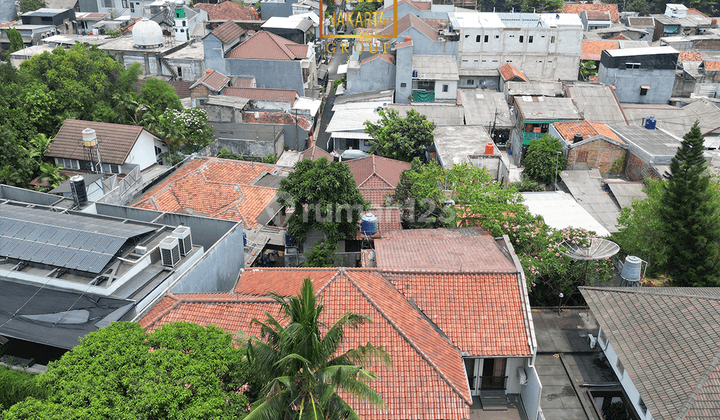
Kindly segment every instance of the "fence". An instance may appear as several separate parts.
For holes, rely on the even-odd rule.
[[[140,190],[143,185],[143,179],[139,165],[136,165],[131,172],[125,175],[125,177],[121,179],[116,175],[114,175],[108,179],[103,181],[103,185],[104,191],[108,191],[104,196],[97,200],[97,202],[109,204],[122,205],[127,204],[136,192]]]

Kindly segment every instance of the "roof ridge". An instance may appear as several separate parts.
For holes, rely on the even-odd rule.
[[[716,297],[692,293],[680,294],[674,294],[655,289],[664,289],[669,287],[608,287],[586,286],[580,286],[579,288],[584,290],[624,293],[639,294],[643,294],[655,296],[661,296],[685,298],[703,299],[707,300],[720,301],[720,296]],[[682,289],[693,289],[688,287]],[[672,287],[676,289],[678,287]]]
[[[462,392],[459,391],[440,369],[434,361],[420,349],[418,345],[399,327],[377,303],[367,295],[365,291],[352,279],[348,276],[346,271],[343,270],[342,274],[352,286],[356,288],[361,295],[368,301],[375,310],[379,312],[388,323],[408,344],[424,361],[430,365],[433,369],[452,390],[464,401],[469,404],[472,404],[472,400],[468,402]],[[399,292],[392,282],[387,279],[378,272],[377,274],[395,290],[398,295],[412,307],[414,307],[405,297],[402,293]],[[457,349],[449,342],[447,343],[455,349]]]
[[[180,303],[180,299],[176,298],[175,294],[171,293],[167,293],[163,299],[162,299],[156,304],[151,308],[147,315],[165,298],[170,299],[175,302],[163,311],[158,313],[144,329],[147,330],[151,328],[165,315],[170,311],[176,307]],[[137,321],[143,320],[142,319]]]
[[[702,390],[709,380],[712,373],[718,366],[720,363],[720,347],[719,345],[711,362],[703,372],[699,381],[690,393],[690,396],[683,406],[678,414],[675,418],[675,420],[684,420],[697,401],[697,398],[702,394]]]

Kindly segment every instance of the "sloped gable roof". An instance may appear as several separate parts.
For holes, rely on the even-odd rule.
[[[51,157],[82,160],[87,160],[86,152],[82,144],[82,131],[86,128],[90,128],[96,131],[98,146],[102,162],[112,164],[123,165],[144,128],[140,126],[136,126],[66,119],[45,154],[46,157]]]
[[[610,50],[619,48],[617,40],[583,40],[582,45],[581,60],[588,60],[599,61],[603,50]]]
[[[376,54],[366,58],[361,61],[360,64],[365,64],[372,61],[376,59],[380,59],[390,64],[395,65],[395,56],[391,54],[381,53],[380,54]]]
[[[231,1],[225,1],[217,4],[201,3],[194,5],[194,8],[205,10],[208,14],[208,20],[258,20],[259,16],[253,7],[249,6],[242,6]]]
[[[583,10],[588,11],[605,11],[609,12],[613,23],[619,23],[619,15],[618,8],[617,4],[564,4],[563,9],[563,13],[572,13],[580,15]]]
[[[300,160],[309,159],[313,160],[313,161],[317,160],[321,158],[325,158],[332,162],[333,156],[321,148],[315,145],[314,144],[300,154]]]
[[[514,80],[528,82],[527,77],[518,69],[510,63],[505,63],[504,65],[498,68],[499,72],[505,81],[512,81]]]
[[[393,193],[395,188],[399,181],[401,172],[410,169],[411,165],[409,163],[374,155],[371,155],[366,157],[357,159],[349,160],[345,162],[348,166],[362,195],[375,206],[383,206],[385,196]]]
[[[193,89],[200,85],[204,85],[211,90],[217,92],[221,91],[225,87],[229,85],[230,79],[224,75],[214,70],[211,70],[204,75],[193,84],[189,89]]]
[[[224,44],[230,43],[238,39],[248,31],[242,28],[233,21],[232,20],[228,20],[210,32]]]
[[[277,60],[293,60],[306,58],[308,46],[295,43],[272,33],[265,31],[259,31],[254,35],[247,39],[229,52],[228,58],[256,59]]]
[[[412,27],[416,29],[432,41],[438,41],[439,37],[436,30],[434,29],[427,23],[412,13],[408,13],[397,21],[397,34],[400,35]],[[391,23],[382,30],[379,34],[390,35],[394,34],[394,23]]]
[[[706,419],[715,417],[720,410],[720,393],[717,393],[720,370],[720,289],[696,291],[692,288],[602,288],[580,287],[581,292],[651,414],[656,420],[687,419]]]

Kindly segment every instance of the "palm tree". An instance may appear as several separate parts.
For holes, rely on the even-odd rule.
[[[261,398],[253,404],[253,409],[245,420],[344,419],[360,419],[354,410],[336,391],[341,390],[347,394],[366,400],[379,407],[385,407],[380,395],[366,383],[377,377],[363,367],[379,360],[389,365],[389,357],[382,347],[374,347],[370,343],[335,356],[344,337],[344,327],[356,328],[371,321],[368,317],[347,312],[322,335],[320,329],[325,326],[319,321],[323,310],[322,299],[316,299],[310,278],[304,280],[300,294],[296,297],[285,298],[275,293],[270,294],[280,305],[282,314],[290,320],[290,324],[286,327],[268,313],[264,322],[255,319],[251,322],[261,327],[261,338],[251,337],[246,341],[248,359],[255,374],[259,375],[264,386],[260,392]]]

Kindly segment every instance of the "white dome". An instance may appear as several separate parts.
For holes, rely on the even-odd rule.
[[[162,30],[159,24],[146,18],[144,18],[135,24],[132,31],[133,41],[134,46],[138,48],[153,48],[163,46],[163,37]]]

